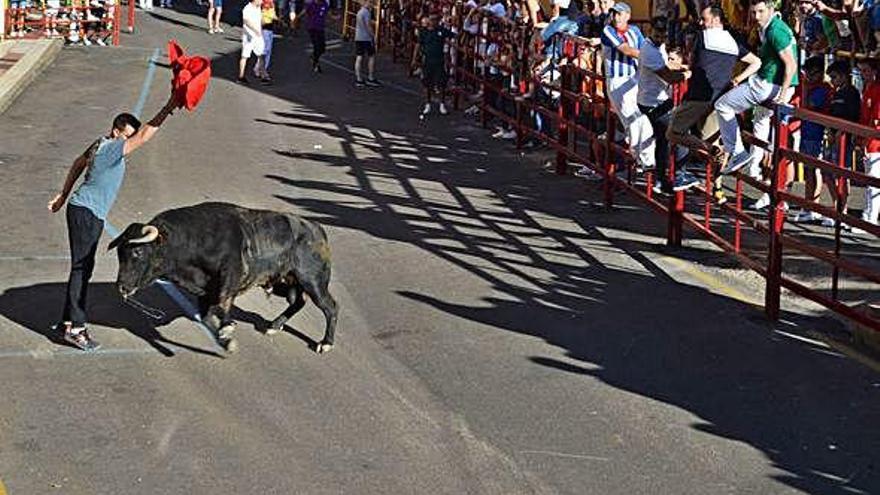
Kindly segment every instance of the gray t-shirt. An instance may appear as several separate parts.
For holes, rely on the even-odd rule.
[[[356,19],[356,26],[355,41],[365,41],[372,42],[373,38],[371,32],[371,15],[370,11],[366,6],[362,6],[360,10],[357,12]]]
[[[105,220],[115,200],[122,183],[125,171],[124,147],[125,139],[112,139],[104,137],[99,142],[87,170],[83,182],[71,197],[69,203],[75,205],[87,208],[99,219]]]

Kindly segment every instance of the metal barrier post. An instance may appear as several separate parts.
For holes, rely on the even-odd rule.
[[[567,66],[560,67],[561,75],[561,89],[559,97],[559,107],[557,111],[558,119],[557,126],[558,138],[559,144],[562,148],[557,150],[556,159],[556,175],[565,175],[568,165],[567,154],[562,149],[568,149],[569,139],[569,129],[567,120],[570,116],[570,112],[566,104],[565,93],[570,86],[571,72]]]
[[[112,44],[117,47],[120,43],[120,33],[121,11],[122,6],[120,1],[116,1],[114,6],[113,19],[112,40]]]
[[[842,176],[836,176],[833,185],[837,194],[837,200],[835,205],[835,209],[838,215],[843,215],[847,204],[848,198],[845,189],[846,179]],[[838,151],[837,162],[837,167],[842,169],[846,168],[846,162],[847,154],[852,152],[847,145],[848,138],[847,133],[842,132],[838,138],[837,147]],[[841,234],[842,224],[840,218],[836,218],[834,227],[835,239],[835,258],[839,259],[841,247]],[[838,299],[839,269],[838,265],[834,264],[832,270],[832,299],[836,301]]]
[[[134,32],[135,18],[135,0],[128,0],[128,24],[127,26],[129,34]],[[213,0],[208,0],[211,1]]]
[[[603,188],[605,208],[609,208],[613,207],[613,191],[614,185],[613,181],[614,173],[614,165],[611,158],[611,145],[616,129],[613,114],[608,103],[611,100],[606,97],[606,129],[603,156],[601,162],[604,174]]]
[[[667,237],[667,245],[673,247],[680,247],[682,242],[683,232],[683,223],[685,199],[685,191],[675,191],[670,198],[668,206]],[[670,143],[669,150],[668,166],[666,172],[667,177],[665,178],[669,184],[674,184],[674,180],[676,169],[676,146]],[[676,105],[680,103],[681,91],[681,85],[676,83],[673,87],[673,98]],[[661,179],[657,176],[657,180]]]
[[[774,141],[771,161],[773,168],[769,193],[771,200],[769,216],[769,244],[767,266],[765,297],[765,314],[772,320],[778,320],[780,309],[782,265],[782,241],[781,237],[785,218],[784,206],[779,194],[786,188],[787,167],[789,166],[789,160],[781,158],[779,151],[780,147],[788,147],[789,130],[788,125],[778,116],[782,105],[776,105],[772,118],[772,128],[776,130],[776,137]]]

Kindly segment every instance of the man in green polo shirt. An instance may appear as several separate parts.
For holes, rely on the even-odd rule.
[[[765,151],[757,146],[752,146],[751,151],[747,151],[742,141],[736,115],[754,107],[753,132],[757,139],[769,141],[772,111],[759,105],[763,103],[787,103],[791,98],[794,88],[798,84],[797,65],[798,56],[796,40],[791,30],[779,16],[768,0],[751,0],[751,12],[760,27],[761,44],[758,53],[762,63],[760,70],[746,81],[733,80],[734,87],[718,99],[715,106],[719,119],[722,143],[729,159],[720,173],[729,174],[749,165],[749,175],[756,178],[760,173],[760,164]]]

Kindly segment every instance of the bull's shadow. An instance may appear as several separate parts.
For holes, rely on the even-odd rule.
[[[175,353],[168,345],[198,353],[220,357],[215,351],[198,348],[168,339],[157,330],[179,317],[187,317],[175,304],[166,297],[158,287],[152,286],[138,293],[136,299],[140,303],[163,314],[157,319],[153,319],[123,301],[113,283],[89,283],[89,297],[88,312],[90,324],[128,331],[146,342],[163,355],[172,357]],[[53,327],[60,320],[66,284],[62,283],[46,283],[7,289],[0,294],[0,315],[32,331],[61,346],[70,346]]]

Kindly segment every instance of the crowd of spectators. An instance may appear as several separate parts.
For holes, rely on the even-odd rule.
[[[765,147],[747,145],[740,124],[761,142],[773,139],[770,127],[774,104],[795,105],[868,126],[880,125],[876,56],[880,50],[880,3],[869,0],[723,0],[714,2],[653,0],[650,19],[633,20],[630,5],[612,0],[433,0],[411,3],[401,0],[398,13],[402,33],[414,35],[413,72],[422,76],[427,93],[422,115],[431,112],[432,94],[445,98],[446,82],[455,67],[466,66],[489,81],[484,85],[459,80],[473,101],[488,101],[497,139],[513,139],[519,137],[511,124],[516,100],[529,100],[552,110],[560,105],[561,65],[572,60],[562,52],[567,39],[590,48],[575,63],[581,68],[603,73],[609,104],[621,124],[618,132],[607,132],[593,110],[583,113],[592,128],[630,149],[638,172],[657,169],[656,193],[689,189],[700,182],[695,175],[705,165],[696,162],[696,149],[712,155],[722,175],[738,173],[769,181],[769,153]],[[806,120],[794,136],[796,150],[875,176],[880,176],[880,143],[874,140],[840,139],[837,132]],[[806,197],[816,202],[827,201],[833,206],[849,197],[849,183],[805,165]],[[862,219],[876,224],[880,207],[880,191],[865,186]],[[554,129],[541,111],[530,111],[527,120],[533,131],[528,136],[553,135]],[[791,212],[792,221],[834,224],[814,211]],[[671,178],[666,173],[671,148],[667,137],[679,145],[671,147],[679,167]],[[757,210],[768,208],[770,201],[766,193],[748,206]],[[715,201],[726,202],[722,178],[715,181]],[[685,89],[681,101],[673,105],[671,88],[678,83]],[[465,111],[476,115],[487,109],[474,104]],[[541,139],[529,138],[525,146],[541,146]],[[794,181],[796,167],[789,167],[789,183]],[[821,196],[825,184],[828,196]]]

